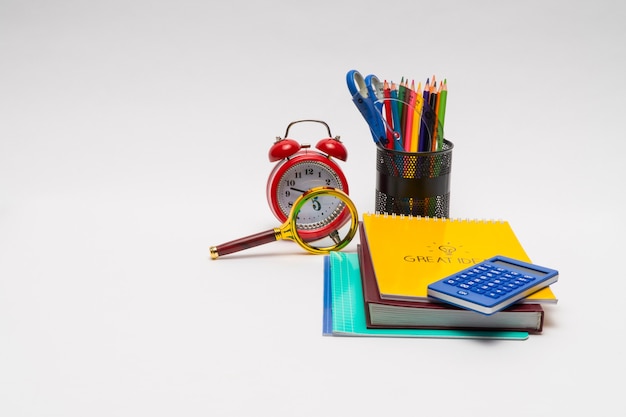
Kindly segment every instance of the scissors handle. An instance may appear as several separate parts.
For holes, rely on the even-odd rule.
[[[220,256],[229,254],[279,240],[282,232],[278,227],[273,229],[262,232],[215,246],[209,247],[210,254],[212,259],[216,259]]]
[[[385,146],[388,142],[386,131],[382,117],[372,102],[357,94],[358,95],[353,96],[353,102],[359,110],[369,126],[373,139],[375,143]]]
[[[374,106],[378,112],[382,114],[383,103],[384,97],[383,84],[375,74],[371,74],[365,77],[365,83],[369,96],[373,102]]]
[[[387,134],[382,115],[382,92],[380,82],[375,75],[369,75],[365,78],[356,70],[351,70],[346,74],[346,79],[349,91],[352,96],[352,100],[368,124],[375,143],[385,146],[388,142]],[[381,97],[378,97],[380,93]]]

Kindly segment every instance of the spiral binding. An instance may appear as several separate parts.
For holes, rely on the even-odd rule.
[[[409,220],[420,220],[436,222],[445,222],[476,223],[491,223],[498,224],[507,223],[507,221],[502,219],[492,219],[470,218],[457,218],[435,217],[417,215],[407,214],[386,213],[384,212],[375,211],[374,213],[367,212],[365,215],[388,218],[388,217],[404,219]]]

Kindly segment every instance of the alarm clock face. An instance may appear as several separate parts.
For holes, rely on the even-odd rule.
[[[336,188],[341,190],[347,193],[347,185],[344,178],[341,178],[338,169],[331,166],[328,162],[307,159],[288,165],[285,169],[276,179],[274,192],[275,198],[274,211],[278,210],[277,216],[282,220],[286,219],[296,199],[305,192],[312,188],[322,186]],[[313,201],[308,207],[304,207],[300,212],[300,215],[307,215],[307,221],[312,223],[324,220],[324,216],[328,216],[328,207],[323,207],[323,205],[317,201]]]

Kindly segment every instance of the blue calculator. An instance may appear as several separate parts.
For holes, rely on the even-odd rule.
[[[428,295],[433,298],[488,315],[495,313],[539,290],[558,281],[558,271],[518,260],[502,256],[496,256],[452,275],[430,284],[427,290]]]

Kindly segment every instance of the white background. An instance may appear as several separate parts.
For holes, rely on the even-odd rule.
[[[47,416],[456,415],[606,415],[622,407],[624,297],[624,120],[626,17],[621,1],[328,1],[20,1],[0,0],[0,416]],[[342,165],[350,183],[350,193],[361,213],[374,210],[375,150],[368,128],[351,101],[345,83],[345,72],[354,68],[389,80],[447,78],[449,89],[445,137],[454,142],[451,217],[508,219],[533,261],[560,270],[556,306],[548,306],[544,333],[522,342],[421,339],[335,338],[322,337],[322,257],[303,254],[292,242],[278,242],[210,261],[207,247],[277,226],[265,198],[266,180],[273,166],[266,157],[270,146],[292,120],[313,118],[325,120],[348,148],[349,160]],[[314,143],[326,133],[316,125],[291,132],[297,140]]]

